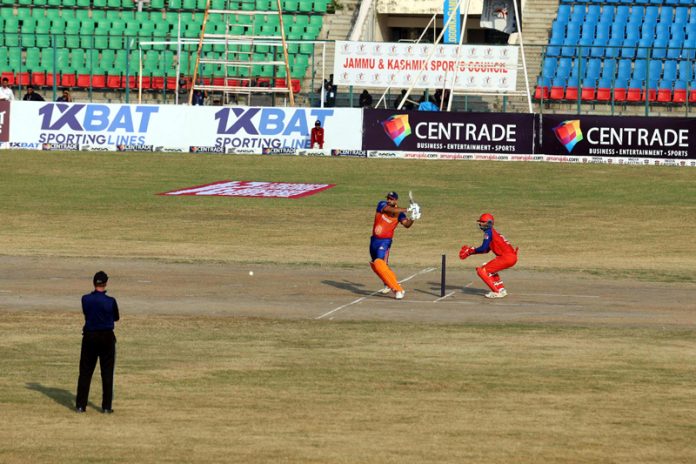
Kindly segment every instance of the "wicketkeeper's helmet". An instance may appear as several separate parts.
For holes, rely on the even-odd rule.
[[[494,223],[494,216],[488,213],[483,213],[477,221],[481,230],[486,230],[490,229],[493,225]]]

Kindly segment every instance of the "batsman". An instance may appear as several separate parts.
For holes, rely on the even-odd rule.
[[[486,213],[481,215],[477,222],[479,227],[483,232],[484,236],[482,245],[477,248],[465,245],[460,249],[459,257],[463,260],[473,254],[482,254],[491,251],[497,256],[494,259],[476,268],[476,272],[486,285],[490,288],[491,292],[485,294],[486,298],[502,298],[507,296],[507,292],[499,275],[499,271],[509,268],[515,265],[517,261],[518,248],[514,248],[503,235],[494,229],[494,217],[490,214]]]
[[[409,229],[421,216],[420,206],[413,199],[409,191],[411,202],[408,208],[402,208],[398,206],[399,195],[394,191],[387,193],[386,200],[378,201],[370,244],[371,268],[383,282],[385,286],[381,293],[393,292],[396,299],[403,299],[405,291],[398,281],[395,274],[388,265],[388,259],[395,229],[400,224]]]

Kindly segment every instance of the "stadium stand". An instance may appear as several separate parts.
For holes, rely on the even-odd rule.
[[[143,51],[142,71],[143,89],[157,91],[171,90],[177,86],[176,65],[178,60],[182,74],[192,76],[196,57],[195,50],[178,54],[176,45],[155,44],[144,46],[142,42],[159,42],[176,40],[178,33],[187,38],[199,38],[206,0],[150,0],[141,11],[137,11],[137,2],[128,0],[0,0],[0,71],[14,84],[32,84],[39,87],[58,85],[73,88],[117,89],[136,88],[138,83],[139,49]],[[306,74],[315,47],[310,42],[318,38],[330,0],[283,0],[283,22],[291,56],[290,78],[295,91],[300,92],[300,81]],[[279,16],[267,15],[239,15],[229,32],[241,35],[278,35]],[[213,0],[210,8],[246,10],[277,11],[275,0]],[[265,66],[251,65],[249,77],[256,80],[277,79],[282,85],[287,78],[285,71],[279,72]],[[273,51],[268,46],[252,45],[249,50],[251,59],[271,61]],[[225,78],[222,66],[202,66],[199,74],[206,81]],[[220,58],[224,52],[224,45],[206,45],[203,52],[207,57]],[[224,33],[227,26],[214,20],[208,27]],[[179,32],[179,15],[182,27]]]
[[[600,103],[614,102],[629,103],[656,102],[666,104],[696,103],[696,81],[694,77],[694,61],[696,57],[696,5],[686,0],[600,0],[570,1],[562,0],[550,30],[548,42],[533,98],[551,102],[578,101]]]

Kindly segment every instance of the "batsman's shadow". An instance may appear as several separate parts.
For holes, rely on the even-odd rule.
[[[51,399],[60,405],[72,410],[75,408],[75,396],[73,392],[60,388],[52,387],[48,387],[38,383],[31,382],[26,384],[27,389],[39,392]],[[91,402],[87,404],[93,408],[97,409],[97,406]]]
[[[371,291],[364,288],[365,286],[364,284],[354,283],[355,282],[344,281],[340,282],[331,280],[323,280],[322,283],[343,290],[359,295],[368,295],[372,293]]]

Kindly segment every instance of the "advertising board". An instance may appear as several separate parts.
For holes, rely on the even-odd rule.
[[[411,152],[470,153],[506,154],[533,154],[533,132],[534,116],[529,114],[464,113],[403,111],[391,110],[366,110],[363,116],[363,150],[391,152],[395,150]]]

